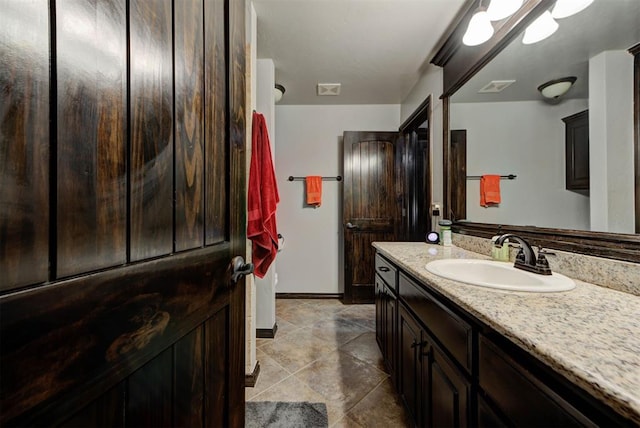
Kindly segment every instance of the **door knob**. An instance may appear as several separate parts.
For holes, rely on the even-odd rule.
[[[253,263],[245,263],[243,256],[237,256],[232,259],[231,264],[232,271],[231,280],[233,283],[237,283],[239,279],[249,274],[253,273],[254,269]]]
[[[351,223],[352,222],[347,222],[349,223],[345,223],[347,224],[345,225],[347,229],[358,229],[358,226]]]

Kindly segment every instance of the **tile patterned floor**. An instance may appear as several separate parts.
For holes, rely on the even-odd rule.
[[[375,339],[375,305],[343,305],[339,299],[277,299],[276,303],[277,333],[275,339],[257,339],[257,356],[261,369],[256,386],[245,390],[246,401],[301,401],[324,402],[327,407],[330,427],[364,428],[369,427],[404,427],[409,426],[405,411],[383,366],[382,358]]]

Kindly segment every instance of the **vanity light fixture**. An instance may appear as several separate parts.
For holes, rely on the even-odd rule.
[[[553,18],[558,19],[565,18],[575,14],[583,10],[593,3],[593,0],[558,0],[553,8],[552,13]]]
[[[553,99],[557,99],[568,91],[576,81],[578,79],[574,76],[570,76],[557,79],[555,79],[547,82],[541,85],[537,88],[545,98]]]
[[[510,16],[518,10],[523,4],[524,0],[491,0],[487,12],[488,16],[491,21],[497,21],[501,20]]]
[[[286,91],[284,87],[284,86],[281,85],[276,83],[274,89],[274,102],[277,103],[280,101],[283,95]]]
[[[550,36],[558,29],[559,25],[553,18],[550,11],[546,11],[527,27],[522,41],[523,44],[534,44]]]
[[[487,13],[487,8],[481,5],[476,10],[469,23],[462,40],[465,45],[470,46],[477,46],[489,40],[493,35],[494,29]]]

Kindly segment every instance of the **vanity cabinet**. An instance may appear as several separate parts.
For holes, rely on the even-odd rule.
[[[442,306],[423,288],[401,271],[399,275],[398,340],[399,357],[398,368],[398,391],[417,426],[435,426],[462,427],[470,425],[470,409],[469,404],[472,387],[468,375],[471,369],[470,349],[467,334],[471,329],[469,325],[463,322],[455,315]]]
[[[566,189],[574,191],[589,192],[589,130],[588,109],[562,119],[565,124],[565,142],[566,164]]]
[[[396,382],[396,335],[398,330],[396,326],[397,320],[397,269],[378,254],[375,259],[376,270],[375,281],[376,332],[376,339],[382,353],[385,366],[389,373],[395,385]]]
[[[380,274],[376,278],[376,332],[385,363],[394,377],[394,383],[415,427],[466,427],[536,426],[555,427],[586,426],[634,426],[629,421],[530,354],[457,305],[423,280],[418,279],[379,254],[376,257],[376,273],[384,273],[392,284],[387,283]],[[379,267],[388,267],[390,271],[380,272]]]

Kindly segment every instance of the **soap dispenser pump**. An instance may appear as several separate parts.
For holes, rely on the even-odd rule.
[[[492,242],[491,255],[493,260],[508,262],[509,260],[509,249],[508,240],[507,238],[500,248],[495,245],[496,241],[500,235],[492,236]]]

